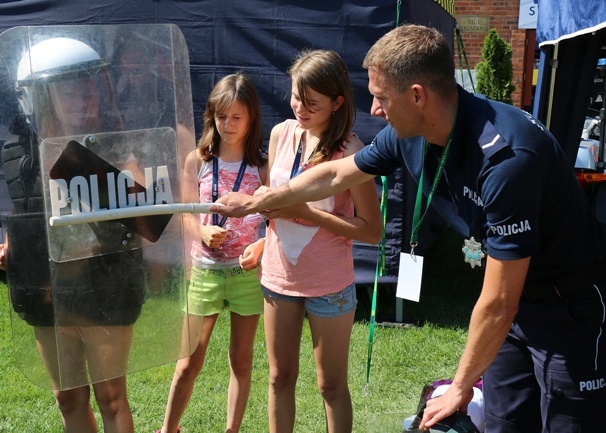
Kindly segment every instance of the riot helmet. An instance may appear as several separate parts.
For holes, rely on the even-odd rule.
[[[57,37],[44,40],[33,45],[20,60],[17,70],[16,88],[20,107],[41,138],[103,132],[120,129],[121,122],[114,100],[114,93],[109,70],[110,65],[87,43],[71,38]]]

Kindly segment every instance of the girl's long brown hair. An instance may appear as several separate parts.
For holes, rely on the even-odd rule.
[[[300,53],[287,72],[296,86],[302,103],[307,111],[313,112],[309,106],[306,91],[309,88],[321,94],[329,97],[334,101],[339,96],[343,97],[344,101],[340,108],[333,113],[327,130],[323,133],[315,153],[310,160],[311,165],[329,160],[338,151],[342,150],[344,141],[348,138],[355,119],[355,105],[350,85],[347,67],[340,55],[330,50],[318,49],[316,50],[306,50]]]
[[[236,101],[240,102],[247,108],[250,120],[244,148],[244,159],[247,164],[253,166],[262,166],[265,162],[261,152],[262,139],[261,112],[256,90],[251,80],[241,72],[237,72],[224,77],[215,85],[208,98],[204,115],[204,129],[198,144],[198,152],[203,161],[208,161],[219,155],[221,139],[214,120],[216,114],[220,114],[231,104]]]

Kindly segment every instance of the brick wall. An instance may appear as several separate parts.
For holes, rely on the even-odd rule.
[[[514,106],[521,107],[521,101],[523,81],[526,32],[523,28],[518,30],[519,0],[504,1],[496,0],[455,0],[455,17],[471,16],[490,17],[489,29],[494,28],[505,41],[512,45],[513,75],[513,83],[517,88],[512,96]],[[470,68],[475,69],[475,65],[481,60],[483,44],[486,33],[474,33],[461,30],[461,35]],[[460,63],[455,41],[455,62],[458,69]]]

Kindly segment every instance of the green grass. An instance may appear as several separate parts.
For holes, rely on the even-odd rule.
[[[452,377],[465,342],[470,311],[480,290],[481,273],[470,269],[463,261],[461,252],[462,241],[446,230],[426,256],[421,303],[404,301],[405,320],[424,325],[415,327],[376,326],[369,385],[366,389],[366,375],[370,306],[367,288],[359,288],[358,295],[360,302],[353,331],[350,358],[350,385],[354,409],[354,431],[361,433],[396,433],[404,415],[412,414],[416,409],[422,387],[436,380]],[[0,433],[61,433],[60,418],[51,392],[31,383],[17,367],[14,355],[6,281],[0,280]],[[224,313],[219,320],[212,337],[205,367],[198,379],[192,400],[182,420],[183,433],[223,431],[229,373],[227,363],[227,344],[229,336],[229,320]],[[128,374],[129,398],[137,433],[153,432],[161,426],[167,396],[174,368],[174,362]],[[324,432],[324,413],[321,399],[317,391],[309,328],[305,326],[301,352],[301,369],[297,392],[297,415],[295,432]],[[260,433],[268,431],[266,402],[268,369],[261,321],[257,334],[253,374],[253,386],[242,432]],[[392,316],[395,309],[394,294],[391,288],[381,288],[379,294],[377,314],[383,317]]]

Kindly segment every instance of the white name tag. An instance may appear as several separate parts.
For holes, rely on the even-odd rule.
[[[420,297],[423,266],[423,257],[418,255],[411,256],[411,253],[400,253],[400,260],[397,286],[396,291],[396,297],[418,302]]]

